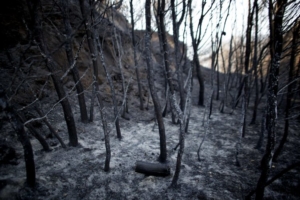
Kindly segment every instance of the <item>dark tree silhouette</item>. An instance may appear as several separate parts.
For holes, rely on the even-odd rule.
[[[157,123],[158,123],[160,140],[160,150],[159,161],[161,162],[165,162],[167,158],[166,140],[164,123],[163,120],[161,112],[161,107],[154,85],[154,75],[152,66],[151,53],[150,47],[151,35],[151,12],[150,7],[151,9],[151,4],[150,0],[146,0],[145,9],[146,25],[145,46],[145,50],[148,75],[148,81],[151,94],[154,106]]]
[[[297,50],[298,46],[297,45],[299,37],[300,24],[299,20],[294,28],[293,33],[292,45],[290,62],[289,67],[288,87],[287,91],[287,95],[285,111],[285,118],[284,133],[281,140],[279,145],[275,151],[273,158],[274,162],[276,162],[278,158],[281,153],[288,136],[289,130],[289,124],[290,110],[292,102],[292,99],[294,95],[292,90],[294,85],[292,84],[291,84],[293,80],[295,75],[294,74],[296,59]]]
[[[144,110],[143,100],[142,95],[142,89],[141,85],[139,72],[137,59],[136,50],[136,45],[134,29],[135,21],[134,23],[133,9],[133,5],[132,1],[134,0],[130,0],[130,5],[131,21],[131,32],[132,40],[134,55],[135,70],[137,79],[138,88],[139,94],[140,106],[140,110]]]
[[[282,51],[283,33],[282,27],[286,4],[287,4],[287,0],[278,0],[275,5],[275,9],[273,9],[273,1],[269,0],[269,14],[270,36],[270,43],[271,65],[270,72],[268,81],[267,102],[266,125],[268,136],[267,144],[265,152],[261,162],[261,167],[262,169],[260,177],[257,184],[256,193],[256,199],[259,200],[263,199],[265,185],[267,181],[271,166],[273,157],[273,153],[275,144],[276,130],[277,103],[278,81],[280,60]]]
[[[60,79],[56,74],[55,71],[57,69],[57,65],[51,56],[45,43],[45,39],[43,35],[42,24],[41,12],[37,9],[40,7],[40,0],[35,0],[31,1],[27,0],[29,11],[31,16],[32,24],[31,23],[32,34],[35,40],[41,51],[41,53],[44,57],[46,61],[46,65],[48,69],[51,73],[51,77],[61,104],[63,109],[64,115],[65,120],[67,125],[69,136],[70,146],[78,146],[78,140],[75,122],[69,101]]]
[[[35,187],[36,183],[36,176],[35,167],[34,156],[31,144],[27,134],[25,131],[23,124],[20,119],[16,111],[7,101],[6,95],[3,89],[1,87],[0,90],[0,112],[6,112],[7,115],[14,130],[15,130],[19,140],[23,147],[25,164],[26,168],[26,177],[27,177],[26,181],[29,187]]]
[[[76,66],[76,60],[74,59],[73,50],[72,37],[72,33],[73,31],[70,23],[69,12],[69,0],[61,0],[61,7],[63,18],[65,29],[66,40],[65,47],[67,58],[69,64],[69,68],[67,69],[71,68],[71,70],[76,87],[79,105],[80,108],[81,120],[84,124],[88,122],[88,117],[85,100],[84,93],[84,89],[82,84],[80,78],[78,70]]]

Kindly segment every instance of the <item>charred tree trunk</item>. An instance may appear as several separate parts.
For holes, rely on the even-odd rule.
[[[104,59],[104,55],[102,47],[100,43],[99,39],[97,39],[97,46],[101,61],[102,67],[103,67],[106,74],[106,77],[109,83],[110,88],[112,93],[112,99],[114,107],[114,114],[115,118],[114,121],[116,129],[117,135],[117,137],[119,140],[123,138],[122,137],[119,122],[119,114],[117,106],[118,106],[117,103],[116,95],[114,85],[107,67],[105,62]]]
[[[244,71],[245,69],[244,86],[244,102],[243,100],[244,106],[243,104],[244,109],[243,122],[242,137],[245,137],[246,133],[246,123],[247,117],[248,103],[248,99],[250,98],[249,83],[248,85],[249,80],[249,78],[248,80],[250,74],[249,72],[249,68],[251,49],[251,38],[252,26],[254,7],[255,7],[254,5],[251,12],[251,1],[249,0],[248,3],[248,19],[246,33],[246,41],[245,58]],[[254,3],[255,5],[255,1],[257,4],[257,0],[255,0]]]
[[[95,91],[96,96],[101,116],[102,123],[104,134],[105,143],[106,151],[106,158],[105,162],[104,171],[109,171],[110,167],[109,167],[111,155],[110,144],[108,128],[106,118],[106,114],[104,108],[103,101],[102,103],[102,98],[99,91],[98,74],[98,63],[96,47],[96,42],[93,37],[94,36],[91,31],[90,28],[89,22],[86,20],[87,14],[85,9],[84,0],[79,0],[81,12],[82,16],[84,20],[85,28],[87,34],[88,40],[88,44],[91,54],[94,72],[93,81],[93,91]]]
[[[132,1],[134,0],[130,0],[130,6],[131,20],[131,24],[132,28],[131,29],[132,41],[134,53],[134,57],[135,69],[137,80],[139,94],[140,106],[140,110],[144,110],[143,99],[141,83],[140,78],[138,67],[138,65],[136,53],[136,46],[134,30],[134,26],[135,24],[133,16],[133,6]]]
[[[72,28],[70,23],[69,12],[69,0],[61,0],[62,7],[62,11],[65,28],[66,41],[65,48],[68,61],[73,77],[75,84],[77,92],[78,100],[80,109],[81,119],[82,123],[87,123],[88,121],[88,116],[87,112],[85,99],[84,94],[84,89],[82,83],[81,83],[79,74],[78,70],[76,66],[76,61],[74,58],[73,52],[72,35]]]
[[[158,5],[159,23],[161,34],[161,39],[163,54],[164,65],[166,73],[166,78],[170,93],[167,98],[168,98],[171,106],[172,107],[172,103],[170,98],[171,98],[175,95],[173,83],[172,72],[169,66],[169,51],[166,33],[164,21],[165,9],[165,0],[161,0],[161,4],[160,1],[160,0],[158,2]],[[172,122],[175,124],[175,118],[174,113],[172,108]]]
[[[142,161],[137,161],[136,163],[135,172],[142,173],[146,175],[159,176],[165,177],[170,175],[170,167],[168,165],[159,163],[150,163]]]
[[[51,151],[51,150],[47,142],[43,136],[38,132],[37,133],[36,129],[29,123],[25,125],[34,137],[39,141],[42,146],[44,151],[48,152]],[[22,124],[24,124],[26,121],[25,117],[21,112],[17,112],[19,113],[15,113],[19,116],[18,117]]]
[[[255,149],[258,149],[260,151],[262,147],[264,139],[264,135],[266,127],[266,121],[265,112],[263,116],[262,115],[261,124],[261,129],[259,134],[259,138],[255,147]]]
[[[59,141],[63,148],[66,148],[66,146],[62,139],[61,138],[56,132],[54,128],[52,126],[48,121],[47,118],[44,118],[43,120],[48,127],[51,132]],[[42,111],[37,107],[35,107],[35,109],[41,118],[42,117],[44,116],[44,115]]]
[[[185,141],[185,134],[187,131],[187,125],[189,117],[190,107],[191,103],[192,83],[193,78],[192,75],[192,71],[188,77],[188,84],[187,93],[184,104],[185,105],[184,110],[181,110],[178,105],[177,108],[177,114],[179,117],[180,130],[179,137],[179,149],[177,154],[176,167],[174,175],[170,187],[174,187],[173,188],[177,187],[177,182],[180,174],[181,168],[182,158],[184,153]],[[175,104],[174,100],[173,103]]]
[[[122,84],[123,100],[121,108],[122,112],[121,117],[127,120],[129,120],[129,117],[125,114],[128,113],[128,101],[126,92],[125,77],[123,71],[122,56],[123,58],[123,50],[121,36],[119,33],[118,34],[115,26],[113,27],[114,35],[113,46],[116,65],[118,66],[120,72]],[[99,51],[101,58],[105,56],[104,55],[102,52],[102,49]],[[103,66],[106,65],[104,61],[104,59],[102,63]],[[112,19],[114,19],[114,15],[112,12]],[[102,46],[97,43],[98,48]],[[117,111],[117,118],[118,116],[119,115]]]
[[[261,164],[262,170],[261,175],[258,181],[256,191],[256,199],[259,200],[263,199],[264,193],[264,188],[266,184],[272,163],[274,147],[275,146],[276,128],[277,102],[278,81],[280,60],[281,59],[283,36],[282,24],[286,5],[288,0],[278,0],[275,5],[275,10],[273,10],[273,4],[272,0],[269,0],[269,12],[270,34],[270,41],[271,65],[268,83],[267,106],[266,123],[268,135],[268,139],[266,149]],[[274,14],[274,20],[273,17],[273,12]]]
[[[198,55],[198,51],[199,41],[198,44],[194,33],[194,32],[192,16],[192,0],[188,0],[188,5],[189,13],[190,25],[189,23],[190,29],[190,33],[192,42],[193,52],[193,61],[195,65],[197,78],[198,80],[200,89],[199,90],[198,105],[200,106],[204,106],[204,79],[201,71],[201,67]],[[205,3],[203,3],[202,6],[202,14],[199,20],[199,26],[200,32],[199,37],[201,37],[201,28],[204,17],[205,16],[203,11],[205,6]],[[197,39],[200,41],[200,38]]]
[[[5,94],[4,90],[0,87],[0,112],[5,111],[8,117],[13,128],[16,132],[19,140],[23,147],[24,153],[24,157],[26,169],[26,181],[29,187],[34,188],[36,184],[36,176],[35,167],[34,156],[31,144],[27,134],[24,129],[24,127],[16,112],[14,108],[8,104]]]
[[[298,46],[297,46],[299,35],[300,26],[300,22],[298,22],[293,32],[292,46],[290,62],[290,66],[289,73],[287,95],[285,111],[285,120],[284,133],[281,140],[279,145],[274,154],[273,159],[275,163],[281,153],[288,136],[289,130],[289,117],[292,100],[293,96],[294,96],[293,92],[294,84],[291,84],[292,80],[293,81],[295,65],[297,50]]]
[[[151,14],[150,10],[151,2],[150,0],[146,0],[145,8],[146,12],[145,14],[146,20],[146,27],[145,46],[146,60],[147,64],[148,76],[148,81],[151,94],[153,101],[156,117],[159,129],[160,143],[160,152],[159,161],[161,162],[165,162],[167,158],[166,140],[164,123],[163,120],[161,112],[161,107],[154,85],[154,81],[153,79],[154,75],[152,67],[151,52],[150,46],[151,36]]]
[[[184,18],[186,9],[186,1],[183,1],[181,17],[180,18],[178,22],[177,19],[177,14],[175,10],[175,0],[171,0],[172,19],[173,29],[173,38],[175,46],[175,59],[176,67],[177,79],[179,89],[180,99],[180,106],[181,110],[184,110],[184,94],[182,74],[181,60],[179,59],[180,55],[179,40],[179,29],[182,22]],[[182,54],[184,54],[184,48],[183,46]]]
[[[286,168],[279,172],[266,182],[265,187],[266,187],[272,183],[276,180],[283,176],[286,173],[295,168],[300,166],[300,162],[295,162],[297,163],[294,163],[286,167]],[[245,200],[251,200],[251,196],[256,192],[256,190],[252,190],[245,198]]]
[[[94,118],[94,108],[95,98],[97,98],[98,94],[97,88],[99,88],[98,85],[99,85],[98,80],[98,62],[96,49],[95,44],[95,38],[93,38],[92,31],[93,33],[91,23],[88,18],[88,14],[86,11],[85,5],[83,0],[79,0],[80,5],[81,13],[83,20],[84,25],[87,37],[88,49],[89,47],[90,55],[92,60],[93,70],[93,81],[92,96],[90,110],[90,117],[89,121],[92,122]]]
[[[258,79],[258,69],[257,71],[258,64],[257,55],[258,37],[258,12],[259,10],[257,0],[254,2],[255,16],[255,36],[254,47],[253,64],[254,71],[255,85],[255,98],[253,111],[252,118],[250,124],[255,124],[256,120],[257,112],[259,101],[259,96]]]
[[[38,8],[40,4],[40,0],[28,1],[28,5],[31,16],[33,28],[33,35],[35,39],[37,44],[46,60],[46,65],[48,69],[51,73],[51,77],[58,96],[63,109],[64,115],[65,120],[67,125],[69,136],[70,145],[73,146],[77,146],[78,144],[78,140],[75,122],[69,101],[67,96],[64,90],[63,85],[59,77],[57,76],[55,72],[57,68],[57,65],[51,56],[45,43],[44,42],[43,34],[42,29],[42,23],[40,14],[38,10]]]

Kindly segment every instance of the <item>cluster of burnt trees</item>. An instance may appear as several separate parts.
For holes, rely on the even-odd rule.
[[[103,128],[106,152],[104,171],[109,171],[111,155],[107,113],[99,87],[99,71],[101,67],[111,92],[114,120],[118,140],[122,138],[119,122],[119,117],[126,117],[126,112],[128,112],[127,97],[128,82],[125,82],[122,59],[123,50],[120,32],[113,23],[114,13],[122,5],[122,1],[116,4],[102,1],[71,1],[67,0],[53,1],[49,3],[39,0],[34,1],[19,1],[23,10],[17,20],[23,20],[22,27],[26,33],[19,37],[23,38],[21,50],[10,51],[10,44],[4,48],[9,66],[14,69],[14,77],[1,82],[1,109],[12,124],[24,149],[27,175],[27,182],[30,187],[34,187],[36,183],[33,151],[25,127],[29,130],[34,137],[39,140],[45,151],[51,150],[46,140],[32,125],[36,122],[46,123],[52,133],[60,142],[63,148],[67,147],[47,118],[52,109],[45,112],[41,104],[41,100],[49,83],[53,86],[57,94],[58,100],[54,106],[61,104],[62,109],[69,137],[69,145],[74,147],[79,146],[75,121],[70,101],[70,93],[64,86],[64,79],[71,74],[75,84],[72,89],[76,91],[80,113],[81,122],[88,123],[94,120],[94,108],[98,106]],[[164,22],[165,13],[167,9],[165,1],[158,1],[156,10],[158,23],[160,31],[159,36],[166,75],[166,99],[172,111],[173,123],[180,123],[180,146],[176,171],[172,186],[176,186],[180,171],[181,162],[184,146],[184,135],[187,129],[192,87],[192,69],[188,70],[188,74],[183,81],[182,70],[183,64],[186,59],[185,49],[180,49],[178,31],[185,15],[185,9],[178,20],[174,1],[172,1],[172,13],[174,24],[174,39],[176,55],[176,72],[178,79],[177,83],[180,89],[180,106],[177,100],[174,87],[174,74],[169,65],[167,38]],[[145,4],[147,27],[144,42],[145,49],[143,53],[147,64],[148,83],[155,110],[156,119],[159,127],[160,145],[160,154],[158,160],[163,163],[167,160],[165,129],[162,117],[166,115],[167,104],[163,112],[154,83],[154,77],[151,56],[150,42],[152,33],[150,8],[152,7],[149,1]],[[112,34],[116,65],[119,69],[122,83],[123,98],[121,107],[118,104],[116,90],[108,67],[105,58],[102,37],[98,34],[105,25],[110,27]],[[92,96],[89,114],[85,95],[87,89],[83,85],[82,81],[87,72],[80,73],[77,64],[80,53],[84,45],[86,41],[92,68],[92,81],[91,85]],[[144,110],[140,80],[140,73],[138,68],[137,45],[134,26],[132,1],[130,1],[131,9],[132,28],[131,35],[136,76],[140,101],[140,109]],[[45,69],[49,72],[42,81],[42,87],[36,89],[34,83],[29,80],[38,77],[30,76],[33,66],[42,65],[41,70]],[[27,95],[32,97],[28,102],[18,105],[15,100],[20,91],[26,87]],[[53,41],[48,37],[52,37],[47,26],[58,31],[55,34],[60,38],[58,45],[53,48]],[[67,67],[62,67],[55,53],[64,50]],[[40,115],[31,119],[26,118],[24,114],[28,109]],[[79,45],[75,41],[79,34],[81,39]],[[76,49],[74,44],[78,45]]]
[[[257,120],[258,106],[264,96],[267,100],[266,111],[263,117],[262,130],[257,147],[262,148],[265,127],[268,136],[265,152],[261,162],[261,175],[255,188],[247,195],[248,199],[256,192],[256,199],[262,199],[264,194],[264,188],[290,169],[300,165],[298,161],[271,179],[268,178],[272,162],[277,160],[287,139],[289,130],[290,111],[297,93],[294,88],[299,86],[299,31],[300,27],[299,16],[289,18],[299,4],[295,1],[281,0],[255,1],[248,1],[248,15],[246,29],[246,34],[241,36],[241,43],[237,45],[232,34],[226,59],[222,41],[233,4],[230,0],[225,6],[225,1],[202,1],[197,6],[200,14],[196,24],[194,19],[196,10],[192,0],[174,1],[157,0],[153,2],[146,0],[145,5],[145,16],[146,28],[143,54],[146,60],[148,84],[153,102],[160,139],[160,154],[158,160],[162,163],[167,162],[167,152],[165,130],[163,119],[166,115],[169,105],[172,116],[172,122],[180,126],[177,162],[171,187],[176,187],[180,172],[181,161],[184,150],[184,139],[188,130],[191,102],[191,95],[193,88],[193,77],[197,78],[199,85],[198,106],[204,106],[205,82],[201,69],[199,52],[207,31],[204,21],[211,15],[218,10],[218,23],[211,31],[211,72],[209,101],[206,106],[208,110],[208,121],[212,112],[212,99],[220,100],[220,112],[223,113],[228,101],[232,85],[239,85],[236,96],[232,96],[232,110],[236,109],[240,101],[242,105],[242,117],[241,138],[246,137],[247,117],[250,98],[254,99],[254,106],[250,124],[255,124]],[[6,113],[24,149],[28,185],[34,187],[36,183],[33,151],[24,126],[39,140],[46,152],[51,150],[43,136],[38,133],[31,124],[36,121],[41,121],[47,125],[52,133],[60,142],[63,148],[67,146],[46,118],[50,111],[44,112],[39,103],[44,88],[50,81],[53,85],[62,108],[69,135],[69,145],[74,147],[78,146],[77,130],[71,106],[69,101],[70,96],[64,87],[63,80],[68,74],[72,75],[80,112],[81,121],[85,124],[94,120],[94,109],[97,105],[101,116],[106,150],[104,171],[109,171],[111,154],[110,145],[110,131],[108,127],[108,118],[100,91],[99,71],[100,67],[110,88],[116,134],[118,139],[122,138],[119,117],[125,117],[128,111],[127,94],[128,84],[123,73],[122,57],[123,53],[121,36],[113,22],[113,11],[122,7],[123,1],[112,3],[108,1],[60,0],[49,3],[55,8],[49,10],[47,3],[40,0],[22,0],[24,12],[21,19],[26,35],[26,47],[16,59],[6,46],[7,60],[15,70],[15,74],[9,82],[1,83],[0,94],[0,111]],[[32,91],[35,99],[21,108],[12,102],[20,88],[25,86],[33,90],[25,77],[26,69],[31,67],[32,63],[27,63],[35,57],[39,58],[39,65],[44,65],[49,73],[42,87],[38,92]],[[122,105],[118,106],[117,93],[106,61],[102,39],[99,35],[100,30],[104,28],[104,24],[111,26],[112,38],[115,54],[115,62],[119,69],[122,83]],[[160,48],[165,74],[165,97],[166,103],[163,108],[154,85],[154,77],[151,48],[151,39],[154,27],[158,30]],[[86,41],[92,67],[91,102],[89,113],[87,107],[85,93],[86,89],[81,82],[86,73],[80,74],[77,67],[77,62],[81,49]],[[131,36],[135,74],[138,87],[140,110],[144,110],[143,94],[137,54],[137,39],[135,31],[133,0],[130,0]],[[275,151],[276,122],[279,92],[285,91],[285,123],[284,134]],[[264,8],[268,8],[269,32],[269,39],[259,41],[259,32],[260,14]],[[47,28],[46,24],[55,27],[59,24],[58,36],[63,38],[54,49],[49,48],[48,39],[45,35]],[[181,36],[190,38],[193,57],[191,69],[184,69],[183,64],[187,59],[186,49],[179,42]],[[174,46],[174,55],[170,55],[166,26],[169,15],[171,22]],[[67,65],[61,74],[61,67],[53,54],[62,48],[65,52]],[[23,111],[33,108],[40,117],[28,120],[23,116]],[[287,82],[279,83],[279,77],[288,69]],[[74,46],[77,35],[81,35],[81,40],[76,51]],[[49,15],[54,9],[59,17],[49,19]],[[175,70],[170,69],[171,57],[175,58]],[[287,57],[289,61],[286,66],[281,67],[280,62]],[[220,81],[221,63],[223,67],[224,81]],[[26,58],[28,51],[35,51],[36,55]],[[12,89],[18,78],[24,78]],[[198,157],[200,161],[200,151],[203,140],[198,149]],[[184,33],[179,32],[184,22]],[[74,15],[78,23],[73,23]],[[283,39],[288,33],[292,36]],[[234,76],[234,74],[245,74],[242,76]],[[154,17],[156,24],[151,25]],[[237,156],[236,164],[240,164]],[[184,76],[183,70],[188,71]],[[145,168],[148,164],[142,163]],[[238,154],[240,143],[237,147]]]

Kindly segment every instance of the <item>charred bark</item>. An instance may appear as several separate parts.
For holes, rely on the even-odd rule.
[[[131,30],[132,40],[134,55],[135,70],[137,79],[138,88],[140,104],[140,110],[144,110],[143,99],[141,83],[140,78],[139,72],[137,59],[136,52],[136,46],[134,30],[134,26],[135,24],[133,16],[133,7],[132,0],[130,0],[130,5],[131,21]]]
[[[200,42],[197,42],[197,40],[200,41],[201,35],[201,28],[204,17],[205,16],[203,11],[205,6],[205,3],[202,4],[202,14],[199,20],[199,27],[200,33],[198,38],[195,37],[193,25],[192,14],[192,0],[188,0],[188,5],[189,13],[190,25],[189,23],[190,29],[190,33],[192,42],[193,52],[193,60],[195,65],[197,78],[199,83],[199,90],[198,105],[200,106],[204,106],[204,79],[201,71],[201,67],[198,55],[198,47]]]
[[[254,2],[255,16],[255,34],[254,49],[253,62],[255,85],[255,98],[253,111],[252,118],[250,124],[255,124],[256,122],[257,112],[259,101],[259,96],[258,79],[258,69],[257,71],[258,64],[257,55],[258,37],[258,12],[259,10],[257,0]]]
[[[57,133],[55,129],[53,127],[49,122],[47,118],[44,118],[43,120],[44,122],[47,126],[53,135],[58,139],[60,143],[63,148],[66,148],[66,146],[62,139],[61,138]],[[35,109],[40,116],[41,117],[45,116],[44,115],[42,111],[37,107],[35,107]]]
[[[67,125],[69,136],[70,145],[73,146],[77,146],[78,144],[78,140],[75,122],[70,104],[67,97],[60,79],[56,74],[55,72],[57,68],[57,64],[56,63],[51,56],[45,43],[44,40],[42,29],[42,23],[40,14],[38,10],[38,8],[40,5],[40,0],[35,0],[31,1],[27,1],[31,16],[33,33],[36,42],[40,49],[42,54],[46,60],[46,66],[51,73],[51,77],[60,102],[62,106],[65,120]]]
[[[32,135],[39,141],[42,146],[44,151],[48,152],[51,151],[51,150],[47,142],[43,136],[38,132],[37,131],[30,123],[29,123],[25,125],[29,130]],[[21,122],[22,123],[24,124],[26,120],[25,121],[25,116],[20,112],[17,113],[17,114]]]
[[[74,58],[73,52],[72,35],[72,28],[70,23],[69,12],[69,0],[61,0],[62,8],[63,19],[65,28],[66,41],[65,48],[68,61],[73,77],[75,84],[76,87],[81,116],[81,120],[84,124],[88,122],[88,116],[87,112],[85,99],[84,94],[84,89],[82,83],[81,83],[79,74],[78,70],[76,66],[76,61]]]
[[[289,130],[289,120],[290,110],[292,102],[293,96],[294,96],[293,92],[294,84],[289,84],[293,81],[294,75],[295,63],[296,59],[297,49],[298,48],[297,44],[299,36],[300,24],[300,22],[298,22],[293,32],[292,46],[290,62],[290,66],[289,73],[287,95],[285,111],[285,118],[284,133],[281,140],[279,145],[275,151],[273,159],[275,163],[281,153],[288,136]]]
[[[151,94],[153,101],[155,112],[156,117],[159,129],[160,141],[160,152],[159,161],[161,162],[165,162],[167,158],[166,140],[164,123],[163,120],[161,112],[161,107],[154,85],[154,81],[153,79],[154,75],[152,67],[151,54],[150,46],[151,34],[151,16],[150,7],[151,3],[150,0],[146,0],[145,8],[146,12],[146,27],[145,46],[146,60],[147,64],[148,76],[148,81]]]
[[[172,19],[173,29],[173,38],[175,46],[175,57],[176,69],[178,86],[179,90],[180,100],[180,106],[181,110],[184,110],[185,105],[184,104],[185,101],[183,84],[181,60],[179,59],[180,55],[179,40],[179,29],[182,22],[184,18],[186,9],[186,1],[183,1],[182,10],[181,16],[180,17],[178,21],[177,20],[177,15],[175,9],[175,0],[171,0]],[[183,46],[182,53],[183,55],[184,53],[184,48]]]
[[[152,163],[141,161],[137,161],[136,164],[135,168],[135,172],[142,173],[146,175],[159,176],[165,177],[170,175],[170,167],[168,165],[159,163]]]
[[[265,153],[262,159],[261,166],[262,170],[261,175],[258,181],[256,191],[256,199],[258,200],[263,199],[264,193],[264,188],[266,184],[270,170],[273,158],[276,134],[276,127],[277,105],[278,79],[279,73],[279,68],[282,50],[283,35],[282,24],[287,0],[278,0],[275,6],[275,10],[273,10],[273,4],[272,0],[269,0],[269,12],[270,34],[270,45],[271,61],[271,65],[268,83],[267,106],[266,122],[268,137]],[[273,17],[273,12],[274,14],[274,20]]]
[[[109,171],[110,167],[110,161],[111,155],[110,144],[108,128],[107,123],[106,115],[103,104],[101,95],[100,95],[98,79],[98,65],[97,52],[96,45],[97,45],[93,34],[90,28],[91,28],[89,24],[88,20],[86,20],[87,14],[85,9],[84,0],[79,0],[81,12],[82,16],[84,20],[85,28],[88,38],[88,44],[91,54],[92,61],[93,65],[94,74],[93,79],[93,90],[96,97],[100,112],[104,134],[105,143],[106,151],[106,157],[105,162],[104,171]]]
[[[0,112],[4,111],[7,115],[13,128],[16,132],[18,137],[18,139],[22,145],[24,153],[24,157],[26,169],[26,183],[27,183],[29,187],[35,187],[36,183],[36,178],[35,165],[34,156],[31,143],[26,132],[25,131],[24,127],[16,111],[12,106],[8,104],[6,96],[4,91],[1,87],[0,90]]]

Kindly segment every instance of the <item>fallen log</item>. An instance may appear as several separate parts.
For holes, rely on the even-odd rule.
[[[152,163],[141,161],[137,161],[136,163],[135,172],[142,173],[146,175],[158,176],[162,176],[162,177],[170,175],[170,167],[168,165],[159,163]]]

